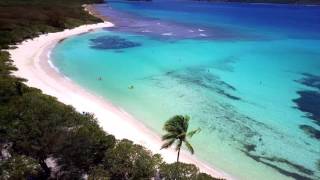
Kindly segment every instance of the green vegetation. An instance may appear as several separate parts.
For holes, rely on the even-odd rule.
[[[82,24],[100,22],[101,20],[88,14],[81,6],[82,4],[91,3],[98,3],[103,1],[101,0],[0,0],[0,49],[7,48],[9,44],[13,44],[27,38],[31,38],[46,32],[51,32],[60,31],[66,28],[70,28],[78,26]]]
[[[212,180],[211,176],[202,173],[193,165],[181,163],[177,164],[166,164],[158,154],[153,154],[147,149],[128,140],[119,140],[103,131],[92,114],[78,112],[72,107],[58,102],[56,98],[42,94],[40,90],[26,86],[23,80],[10,74],[17,69],[13,66],[8,52],[0,50],[0,179],[8,180],[25,179],[80,179],[85,176],[90,180],[101,179],[131,180],[140,179],[169,179],[176,176],[175,165],[182,169],[178,179]],[[81,4],[102,2],[99,0],[0,0],[0,48],[4,49],[27,38],[33,38],[43,33],[59,31],[67,28],[71,28],[83,24],[101,22],[84,11]]]
[[[195,165],[191,164],[186,164],[178,162],[177,163],[169,164],[170,165],[165,164],[160,166],[160,170],[159,173],[161,178],[163,179],[167,179],[174,180],[172,179],[179,180],[217,180],[217,179],[210,176],[209,175],[204,173],[200,173],[199,170]],[[179,171],[176,170],[178,169]]]
[[[22,155],[18,155],[14,156],[9,159],[1,164],[0,169],[1,174],[0,175],[1,179],[21,179],[21,177],[39,177],[39,173],[41,173],[41,169],[40,167],[35,160],[29,157]]]
[[[190,117],[188,116],[176,115],[168,120],[165,124],[163,129],[168,133],[162,136],[162,140],[166,142],[162,145],[161,149],[170,147],[171,146],[175,143],[176,143],[176,151],[178,151],[177,158],[177,162],[179,162],[179,161],[180,152],[183,142],[192,155],[194,152],[194,150],[192,146],[188,140],[187,137],[191,138],[192,136],[200,131],[200,129],[195,130],[188,132],[189,123]]]

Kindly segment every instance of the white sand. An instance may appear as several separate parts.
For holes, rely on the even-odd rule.
[[[46,34],[34,39],[25,41],[20,44],[18,44],[16,49],[9,50],[12,59],[19,70],[13,73],[17,76],[29,80],[25,83],[32,87],[41,89],[44,93],[55,97],[60,101],[66,104],[71,105],[76,108],[79,112],[87,112],[94,113],[97,118],[100,125],[106,132],[115,135],[115,137],[119,139],[126,138],[144,146],[153,152],[161,154],[165,161],[170,163],[176,161],[176,152],[172,149],[164,150],[160,150],[161,144],[162,144],[160,136],[147,128],[140,122],[136,120],[131,116],[120,108],[114,106],[106,100],[94,95],[65,77],[54,68],[50,62],[50,53],[52,49],[59,41],[65,38],[87,32],[94,29],[113,26],[113,24],[108,22],[91,25],[84,25],[70,30],[66,30],[62,32],[52,33]],[[219,170],[213,169],[206,164],[198,160],[187,152],[183,151],[180,157],[182,162],[192,163],[198,166],[202,172],[205,172],[216,177],[223,177],[229,179],[235,179]]]

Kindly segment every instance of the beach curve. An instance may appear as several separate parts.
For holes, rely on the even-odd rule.
[[[13,73],[15,76],[27,79],[26,85],[40,89],[45,94],[56,97],[59,101],[68,105],[72,105],[77,111],[93,113],[98,120],[99,125],[108,133],[113,134],[116,138],[121,139],[125,138],[142,145],[153,152],[161,154],[165,161],[169,163],[176,161],[176,153],[174,149],[159,150],[162,144],[160,136],[148,128],[142,123],[134,118],[128,113],[123,110],[119,107],[116,107],[106,100],[83,88],[61,74],[50,63],[50,55],[51,51],[59,42],[68,37],[89,32],[95,29],[105,28],[114,26],[109,22],[87,25],[83,25],[73,29],[68,29],[61,32],[43,34],[36,38],[26,40],[15,46],[17,48],[8,50],[10,54],[14,64],[19,69]],[[183,150],[180,156],[182,162],[191,163],[197,165],[201,171],[216,177],[231,179],[236,179],[222,171],[212,167],[184,151]]]

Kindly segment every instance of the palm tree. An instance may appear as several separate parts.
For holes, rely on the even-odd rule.
[[[196,133],[200,132],[199,128],[195,130],[188,132],[188,129],[190,117],[186,115],[187,116],[180,115],[176,115],[168,120],[164,125],[163,129],[168,133],[162,136],[162,140],[165,141],[161,148],[162,149],[167,148],[176,143],[176,147],[175,148],[177,152],[178,150],[177,158],[177,162],[179,162],[180,150],[183,143],[184,143],[187,148],[191,153],[192,154],[194,154],[194,150],[192,146],[188,140],[187,137],[191,138]]]

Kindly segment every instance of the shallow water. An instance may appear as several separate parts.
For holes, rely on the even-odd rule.
[[[192,138],[197,157],[240,179],[320,179],[320,173],[315,164],[320,158],[319,124],[320,90],[320,7],[312,6],[239,4],[207,3],[179,1],[158,1],[152,3],[112,1],[107,5],[100,5],[95,7],[117,25],[113,29],[96,31],[66,39],[55,48],[52,55],[54,65],[58,67],[62,73],[86,88],[120,106],[158,133],[163,133],[161,129],[164,122],[170,117],[176,114],[187,114],[191,116],[191,128],[201,127],[202,132]]]

